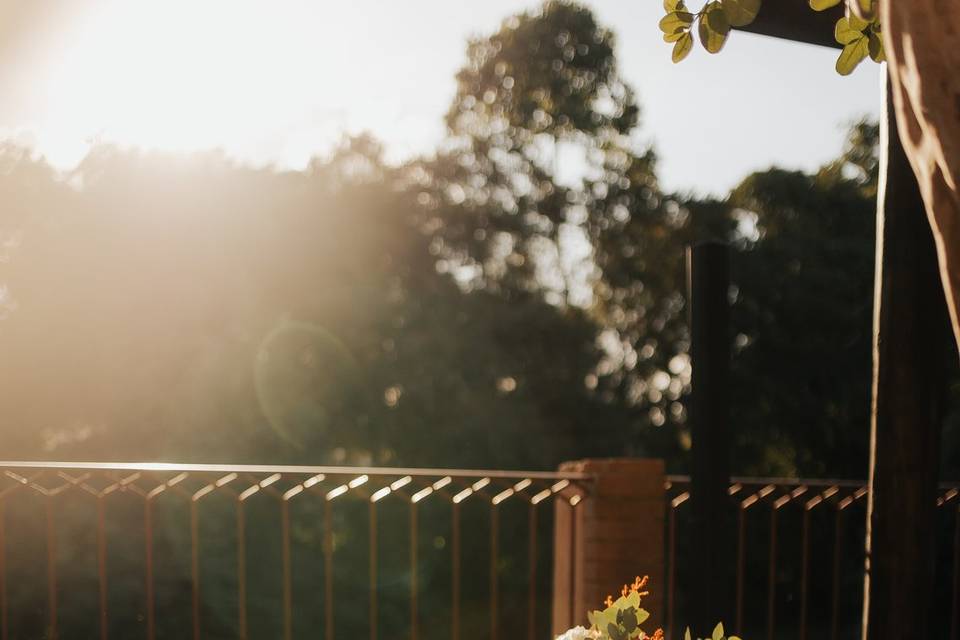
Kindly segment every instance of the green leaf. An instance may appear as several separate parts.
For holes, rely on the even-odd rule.
[[[639,625],[637,614],[635,609],[631,607],[621,612],[621,624],[628,635],[632,635]]]
[[[689,32],[681,30],[674,33],[668,33],[663,34],[663,40],[668,43],[675,42],[679,41],[684,35]]]
[[[685,631],[684,638],[684,640],[691,640],[691,635],[689,627],[687,627]]]
[[[681,37],[675,43],[672,54],[672,60],[674,63],[678,63],[684,59],[689,54],[692,49],[693,43],[693,35],[688,31],[683,33]]]
[[[641,599],[639,593],[635,591],[631,591],[626,598],[628,606],[639,609]]]
[[[647,620],[650,616],[649,612],[642,608],[637,611],[638,624],[641,624]]]
[[[602,630],[610,623],[615,623],[616,619],[616,610],[608,609],[603,611],[595,610],[588,613],[588,619],[592,627]]]
[[[868,54],[868,37],[862,36],[857,40],[845,45],[836,63],[836,69],[839,74],[844,75],[849,75]]]
[[[730,26],[737,27],[745,26],[753,22],[757,15],[761,6],[762,0],[723,0],[722,7],[726,16]]]
[[[838,5],[841,0],[809,0],[809,4],[812,9],[816,11],[823,11],[831,8]]]
[[[683,0],[664,0],[663,5],[664,5],[664,9],[667,13],[674,12],[686,12],[687,10]]]
[[[858,31],[862,31],[866,30],[870,23],[867,21],[862,19],[854,13],[848,11],[846,16],[851,28]]]
[[[742,639],[737,636],[730,636],[726,639],[729,640],[740,640]]]
[[[592,626],[600,630],[604,629],[610,624],[616,624],[617,614],[617,609],[610,607],[602,611],[595,610],[587,615]]]
[[[700,18],[698,31],[701,43],[708,52],[714,54],[719,52],[722,48],[725,42],[729,28],[729,24],[718,2],[711,2],[706,7],[705,14]]]
[[[692,25],[693,19],[693,15],[688,12],[682,11],[675,11],[668,14],[662,18],[659,24],[660,29],[665,33],[673,33],[679,30],[687,29]]]
[[[722,623],[718,623],[714,629],[712,635],[712,640],[722,640],[724,636],[724,631]]]
[[[860,17],[866,20],[872,20],[876,18],[877,8],[877,4],[876,0],[857,0],[853,7],[855,13]]]
[[[625,632],[621,630],[619,626],[613,623],[609,623],[607,627],[607,632],[611,640],[628,640]]]
[[[858,39],[863,36],[863,32],[859,30],[852,28],[849,21],[845,16],[837,20],[835,27],[835,40],[839,43],[845,45]]]
[[[730,29],[730,24],[726,14],[722,9],[722,5],[718,2],[712,2],[707,6],[712,8],[707,11],[705,16],[711,29],[721,34],[726,35]]]
[[[872,60],[879,63],[886,60],[882,38],[879,34],[872,30],[868,34],[868,51]]]

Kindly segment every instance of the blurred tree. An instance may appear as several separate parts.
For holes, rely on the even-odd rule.
[[[510,17],[492,36],[470,42],[466,66],[458,73],[458,93],[446,118],[451,138],[437,158],[412,165],[410,175],[426,211],[423,224],[442,269],[452,272],[465,290],[485,290],[515,303],[535,295],[560,308],[582,306],[595,322],[602,357],[584,381],[601,405],[610,408],[608,430],[618,434],[599,448],[613,453],[649,453],[667,458],[678,469],[689,446],[683,400],[689,385],[684,253],[687,243],[713,238],[726,239],[740,250],[735,314],[738,390],[780,385],[762,398],[738,397],[739,469],[753,471],[863,473],[858,459],[823,453],[825,445],[858,441],[863,414],[859,409],[868,374],[869,318],[873,245],[872,198],[876,190],[876,124],[856,124],[845,154],[815,176],[772,170],[751,176],[725,201],[662,193],[655,178],[655,155],[633,141],[639,113],[631,88],[618,76],[612,33],[598,25],[587,9],[567,2],[546,2],[539,11]],[[790,347],[807,358],[805,366],[789,369],[806,382],[833,372],[828,380],[793,388],[797,381],[779,374]],[[788,295],[783,278],[810,294]],[[826,273],[838,269],[846,276],[823,282]],[[816,332],[805,322],[817,308]],[[800,426],[802,420],[816,420],[818,427]]]
[[[571,294],[580,264],[569,254],[584,214],[582,179],[602,166],[608,152],[625,144],[637,121],[638,109],[630,89],[617,74],[613,34],[597,24],[588,8],[567,2],[549,1],[535,13],[523,13],[507,19],[496,33],[469,43],[466,64],[457,75],[457,92],[446,118],[450,137],[436,159],[416,165],[423,188],[421,196],[435,216],[430,222],[437,228],[436,251],[472,285],[511,291],[548,290],[552,303],[563,304]]]
[[[652,317],[639,321],[651,307],[665,308],[668,315],[679,312],[674,285],[682,281],[682,259],[683,239],[666,233],[676,227],[661,198],[654,174],[655,156],[633,140],[640,112],[631,89],[618,74],[613,33],[598,24],[589,9],[569,2],[549,1],[536,12],[512,16],[491,36],[470,42],[466,64],[457,75],[458,90],[447,116],[449,140],[435,158],[411,166],[411,178],[428,213],[424,225],[434,237],[432,246],[442,268],[453,273],[466,290],[482,289],[518,305],[539,298],[569,314],[582,307],[605,332],[589,339],[603,348],[603,363],[588,372],[578,390],[595,399],[582,429],[604,417],[603,428],[580,440],[581,448],[588,442],[604,453],[666,454],[662,436],[645,429],[652,423],[647,409],[637,410],[638,402],[623,402],[630,395],[623,371],[639,370],[625,377],[649,379],[659,369],[648,356],[641,362],[622,349],[648,337],[648,322],[658,327],[662,321]],[[616,245],[632,243],[623,236],[630,213],[640,226],[656,222],[673,255],[656,254],[664,243],[654,239],[632,248],[630,257],[620,257]],[[649,291],[642,295],[643,277],[652,280]],[[621,262],[634,257],[632,272]]]
[[[877,176],[877,125],[859,123],[852,128],[844,155],[814,175],[775,169],[750,175],[732,192],[729,203],[738,222],[738,244],[742,249],[734,259],[734,412],[738,466],[745,472],[818,476],[865,477],[870,403],[875,207]]]
[[[384,166],[374,141],[358,138],[304,174],[282,174],[239,167],[216,155],[180,158],[96,148],[71,177],[73,190],[16,150],[4,157],[11,167],[0,183],[25,210],[6,209],[9,260],[0,265],[6,313],[0,334],[0,394],[7,416],[10,456],[297,462],[336,462],[468,466],[503,464],[550,467],[575,450],[575,424],[589,424],[595,403],[582,383],[598,357],[593,325],[581,310],[556,308],[533,295],[508,300],[483,291],[465,292],[449,274],[438,272],[414,192],[406,189],[403,172]],[[516,441],[517,447],[502,448],[504,439]]]

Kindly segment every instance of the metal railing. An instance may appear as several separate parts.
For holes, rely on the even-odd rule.
[[[733,629],[740,635],[747,634],[746,625],[752,622],[750,637],[766,639],[824,637],[836,640],[847,630],[849,637],[859,638],[860,610],[863,595],[865,506],[868,489],[863,481],[817,479],[732,477],[728,492],[735,517],[736,557],[732,573],[735,600],[732,613]],[[680,524],[690,497],[689,476],[667,476],[667,573],[668,587],[665,617],[669,637],[676,637],[675,621],[685,579],[696,579],[692,569],[684,572],[677,554],[678,537],[684,535]],[[949,534],[939,556],[952,556],[950,575],[939,576],[953,595],[949,601],[949,638],[956,639],[960,630],[960,611],[957,596],[960,592],[960,485],[946,482],[940,486],[937,502],[940,530]],[[820,577],[829,580],[829,590],[815,601],[814,574],[817,569]],[[829,617],[812,630],[810,614],[828,610]],[[752,597],[762,602],[752,608],[753,620],[747,618],[747,605]],[[778,626],[779,617],[787,617],[790,624]]]
[[[548,637],[550,610],[544,601],[552,580],[553,513],[543,506],[558,500],[576,507],[589,495],[592,479],[586,473],[297,466],[23,462],[0,462],[0,639],[72,637],[126,638],[203,637],[350,637],[469,638]],[[863,536],[867,490],[862,481],[734,477],[729,490],[737,550],[730,571],[730,623],[740,634],[765,640],[854,637],[858,634],[863,581]],[[669,637],[677,637],[676,621],[685,619],[685,586],[697,577],[684,549],[703,534],[688,527],[689,477],[667,476],[665,627]],[[956,639],[960,630],[960,485],[942,485],[938,499],[938,588],[944,628]]]
[[[533,640],[549,614],[536,606],[550,573],[539,568],[551,542],[552,517],[540,518],[540,506],[561,498],[576,507],[589,488],[590,478],[584,474],[512,471],[290,466],[27,462],[0,462],[0,638],[39,637],[36,610],[42,609],[43,637],[56,638],[66,630],[62,617],[64,596],[85,597],[96,611],[96,622],[73,605],[69,615],[90,624],[88,636],[156,639],[177,632],[159,633],[160,624],[179,617],[187,627],[179,635],[201,639],[207,633],[204,616],[211,611],[203,581],[213,571],[217,591],[234,590],[229,635],[243,639],[261,634],[288,640],[308,634],[295,626],[295,610],[309,616],[310,634],[333,640],[337,632],[334,574],[349,575],[354,596],[365,572],[367,602],[355,619],[362,619],[371,640],[378,638],[382,610],[389,596],[396,625],[398,602],[405,589],[406,635],[415,640],[421,635],[421,600],[439,591],[421,580],[448,581],[449,637],[458,640],[477,624],[477,615],[463,621],[464,572],[470,585],[479,566],[486,565],[488,579],[484,610],[489,619],[484,634],[496,639],[501,628],[500,611],[505,543],[511,543],[510,568],[525,564],[526,576],[513,581],[526,589],[523,611],[528,639]],[[445,549],[450,538],[446,568],[424,568],[421,513],[432,502],[450,510],[434,546]],[[260,564],[279,562],[279,594],[265,596],[281,610],[271,632],[254,632],[253,623],[267,624],[267,613],[250,614],[251,589],[275,586]],[[81,564],[82,531],[94,530],[96,585],[62,574],[74,562]],[[406,547],[406,558],[393,558],[404,589],[384,586],[385,536],[392,551]],[[9,572],[18,558],[24,566],[15,581],[16,591],[26,591],[14,620]],[[131,584],[131,572],[138,573],[143,594],[132,603],[128,589],[111,590],[111,578]],[[168,579],[178,542],[189,549],[189,568]],[[119,599],[136,610],[117,623],[110,604]],[[467,507],[486,512],[486,541],[478,540],[479,515],[464,516]],[[302,570],[319,546],[321,583],[312,571]],[[319,607],[294,603],[315,594],[300,591],[319,591]],[[220,559],[215,569],[208,568],[205,546]],[[90,502],[60,499],[69,492],[86,495]],[[41,555],[42,572],[31,571],[36,555]],[[111,562],[123,564],[128,569],[110,572]],[[189,586],[189,603],[176,594]],[[174,590],[160,602],[160,587]],[[185,517],[174,523],[178,504]],[[391,627],[388,637],[401,635]],[[342,566],[334,567],[342,552]],[[359,632],[355,623],[348,635]]]

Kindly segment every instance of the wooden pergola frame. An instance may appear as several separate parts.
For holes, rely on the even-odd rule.
[[[873,345],[873,386],[863,619],[862,632],[865,640],[933,637],[932,613],[935,572],[934,537],[936,491],[938,482],[940,431],[943,416],[946,366],[954,352],[947,308],[939,272],[934,239],[917,182],[898,135],[889,77],[885,72],[882,96],[880,174],[877,207],[876,267]],[[755,21],[742,31],[838,49],[833,37],[834,25],[843,14],[843,6],[819,13],[810,10],[807,0],[765,0]],[[694,617],[723,616],[722,598],[715,597],[728,589],[716,560],[707,565]],[[695,449],[698,430],[704,442],[711,441],[708,431],[725,429],[725,406],[720,399],[716,414],[706,410],[717,390],[707,384],[699,393],[694,379],[693,406],[706,403],[697,414],[710,416],[710,424],[693,424]],[[719,552],[727,536],[721,535],[717,545],[705,540],[703,556]],[[960,620],[954,620],[952,638],[960,631]],[[700,365],[712,357],[704,348]]]

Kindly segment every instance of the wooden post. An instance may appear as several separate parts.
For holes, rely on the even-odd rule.
[[[952,352],[944,295],[940,281],[934,243],[917,183],[898,137],[887,78],[883,114],[877,220],[877,276],[875,287],[873,406],[871,432],[863,639],[932,638],[931,611],[934,582],[934,522],[945,363]]]
[[[695,635],[707,635],[717,622],[730,619],[732,589],[730,579],[733,539],[728,495],[729,475],[728,383],[730,360],[729,309],[729,249],[723,242],[707,242],[689,248],[687,255],[692,371],[692,392],[689,416],[692,436],[691,477],[691,523],[697,542],[691,550],[697,575],[689,580],[691,601],[690,623]]]

